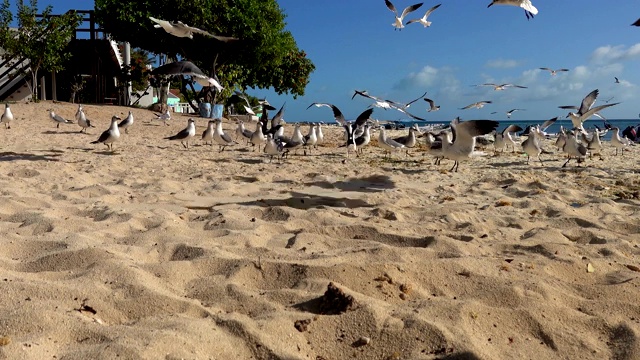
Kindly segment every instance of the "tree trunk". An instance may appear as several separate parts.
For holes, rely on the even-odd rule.
[[[38,89],[37,80],[37,69],[31,69],[32,81],[32,100],[33,102],[37,102],[38,100],[38,92],[37,87]]]
[[[183,92],[187,100],[189,105],[197,112],[199,111],[199,107],[200,102],[198,98],[194,99],[190,99],[189,93],[190,92],[186,91],[186,86],[184,81],[183,83]],[[192,82],[189,82],[189,85],[193,94],[197,93],[196,92]],[[196,102],[198,106],[194,105],[192,100],[196,100]]]
[[[168,97],[170,86],[170,81],[165,82],[162,83],[160,88],[158,101],[161,105],[161,110],[165,112],[167,108],[168,110]]]

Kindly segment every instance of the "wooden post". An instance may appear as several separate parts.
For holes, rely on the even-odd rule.
[[[56,73],[54,70],[51,74],[52,80],[51,79],[52,85],[52,100],[57,101],[57,95],[56,86],[57,88],[56,81]]]

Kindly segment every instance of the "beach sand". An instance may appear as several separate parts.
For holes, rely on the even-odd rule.
[[[78,124],[55,126],[45,109],[52,108],[60,115],[73,120],[78,105],[67,103],[12,104],[15,120],[9,130],[0,127],[0,359],[604,359],[640,359],[640,147],[631,148],[621,157],[606,143],[605,157],[562,169],[563,156],[548,142],[545,166],[525,164],[526,156],[509,152],[461,163],[459,172],[449,172],[452,162],[445,160],[438,166],[419,149],[384,160],[381,149],[371,145],[360,158],[343,163],[345,151],[336,147],[343,134],[339,127],[323,127],[330,143],[304,157],[301,151],[280,165],[242,144],[221,152],[199,141],[207,119],[196,118],[197,134],[189,149],[163,138],[185,128],[187,117],[176,113],[167,126],[151,121],[153,112],[134,108],[135,123],[109,153],[103,144],[91,144],[108,125],[111,115],[127,116],[128,107],[85,105],[86,115],[97,127],[82,135]],[[233,134],[234,123],[223,127]]]

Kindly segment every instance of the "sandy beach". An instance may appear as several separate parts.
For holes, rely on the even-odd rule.
[[[8,130],[0,126],[0,359],[467,359],[640,359],[640,146],[629,148],[622,157],[606,142],[604,160],[595,159],[561,168],[564,158],[548,141],[544,167],[518,152],[492,155],[461,163],[459,172],[449,172],[452,162],[445,160],[438,166],[419,148],[386,160],[374,140],[361,157],[343,163],[345,149],[338,149],[342,128],[323,127],[328,143],[306,156],[300,152],[279,165],[242,143],[222,152],[199,141],[208,119],[196,118],[197,132],[189,150],[165,138],[185,128],[188,117],[174,113],[169,126],[153,121],[153,112],[134,108],[135,123],[109,153],[103,144],[89,144],[108,128],[111,115],[127,116],[128,107],[85,105],[85,113],[96,126],[83,135],[78,124],[56,126],[45,109],[53,108],[60,116],[73,120],[78,105],[64,103],[11,104],[16,119]],[[224,129],[232,134],[236,124],[224,123]]]

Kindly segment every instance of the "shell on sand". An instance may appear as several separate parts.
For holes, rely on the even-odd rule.
[[[0,356],[13,359],[72,358],[102,358],[339,359],[345,354],[358,359],[461,357],[485,359],[545,358],[640,358],[640,278],[627,264],[638,264],[640,235],[638,147],[631,148],[621,158],[605,143],[605,161],[591,160],[562,169],[563,154],[543,155],[544,167],[520,154],[480,157],[461,164],[459,173],[446,172],[452,164],[445,160],[439,168],[420,149],[385,161],[375,144],[343,164],[344,148],[335,147],[343,136],[339,127],[324,127],[327,143],[309,156],[291,154],[281,165],[243,145],[224,152],[196,143],[189,149],[162,139],[182,129],[187,118],[175,113],[170,126],[147,121],[154,117],[150,111],[133,108],[136,124],[123,135],[114,153],[90,144],[108,126],[111,115],[127,115],[129,108],[87,105],[84,110],[96,125],[87,136],[71,125],[55,130],[45,110],[50,107],[63,117],[73,118],[76,104],[43,102],[36,104],[13,104],[15,119],[10,130],[0,129],[0,304],[0,337],[12,340],[0,346]],[[324,295],[330,283],[356,305],[334,313]],[[197,131],[203,131],[208,119],[197,119]],[[224,123],[224,129],[232,134],[236,124]],[[588,274],[587,264],[598,270]]]

